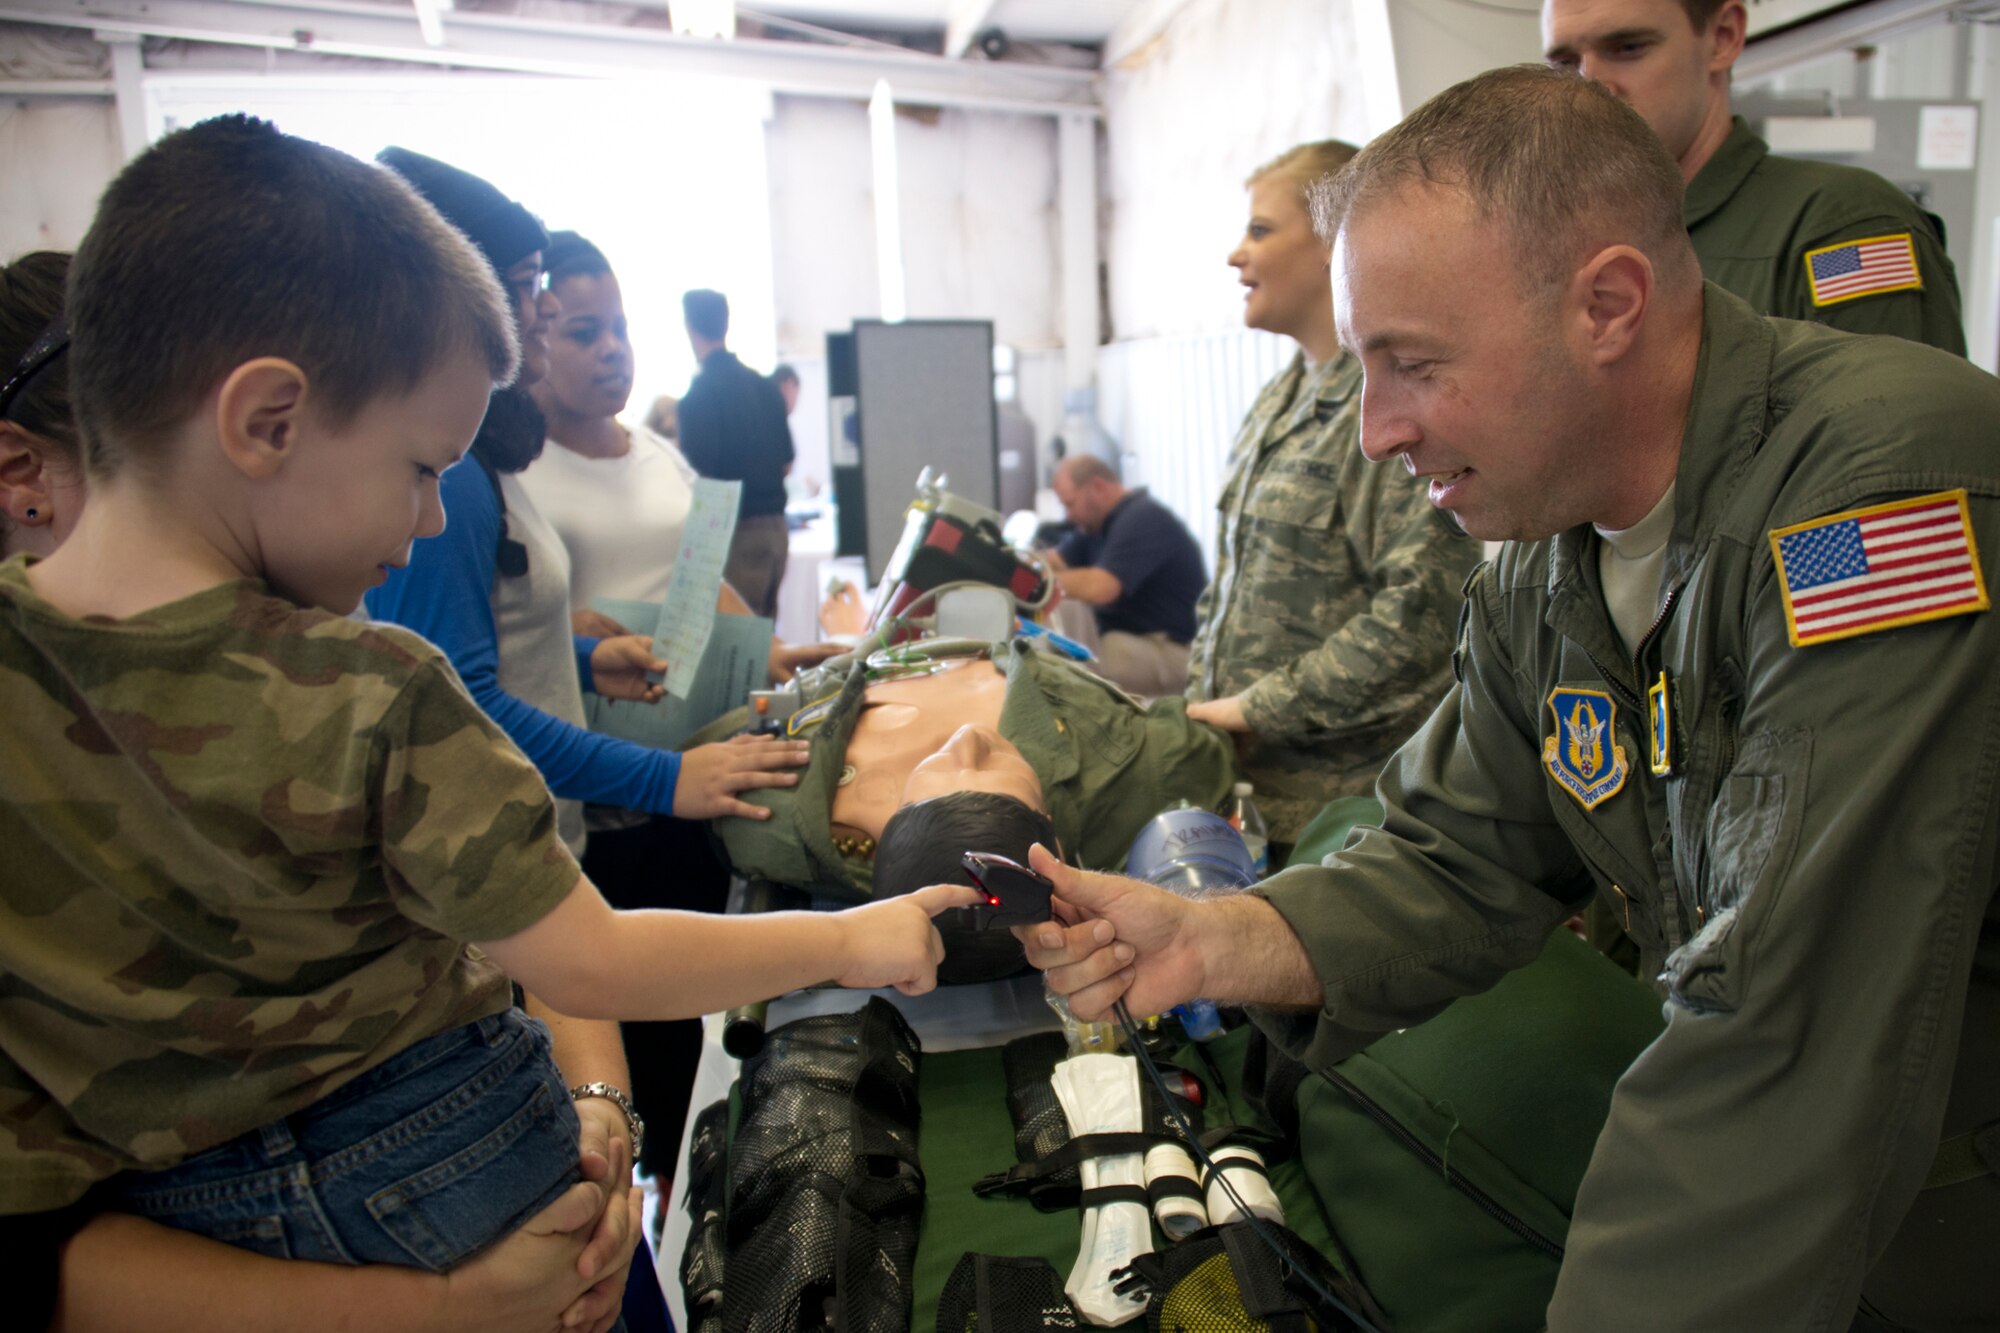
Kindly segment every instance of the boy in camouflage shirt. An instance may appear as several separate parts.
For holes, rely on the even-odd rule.
[[[0,773],[0,972],[0,1215],[57,1210],[114,1176],[116,1205],[275,1255],[447,1269],[519,1223],[576,1178],[577,1123],[540,1027],[511,1010],[507,972],[559,1011],[585,1016],[661,1018],[701,1013],[819,980],[928,989],[941,950],[929,914],[971,900],[970,890],[940,890],[846,912],[739,919],[609,911],[555,834],[552,802],[537,772],[476,707],[438,651],[404,631],[344,618],[417,538],[442,529],[436,477],[465,453],[493,385],[512,378],[518,352],[505,300],[484,259],[392,174],[241,117],[173,134],[133,163],[109,188],[70,275],[71,373],[92,496],[71,539],[47,560],[0,564],[0,663],[9,762]]]

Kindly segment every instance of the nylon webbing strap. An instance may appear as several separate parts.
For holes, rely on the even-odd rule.
[[[1264,1163],[1248,1157],[1235,1156],[1220,1160],[1215,1167],[1204,1166],[1201,1179],[1201,1185],[1204,1191],[1212,1184],[1218,1172],[1246,1171],[1268,1178],[1268,1171]]]
[[[1147,1189],[1139,1185],[1108,1185],[1081,1191],[1079,1198],[1079,1207],[1085,1210],[1097,1206],[1114,1203],[1132,1203],[1144,1206],[1148,1204]]]
[[[974,1193],[984,1196],[1021,1190],[1041,1178],[1088,1158],[1126,1154],[1142,1154],[1156,1145],[1181,1142],[1177,1137],[1141,1132],[1101,1132],[1072,1138],[1060,1148],[1035,1162],[1018,1164],[1006,1171],[991,1173],[975,1184]]]
[[[1134,1131],[1130,1132],[1104,1132],[1077,1136],[1055,1151],[1031,1163],[1020,1163],[1004,1171],[990,1173],[974,1184],[974,1193],[982,1197],[1024,1191],[1039,1179],[1088,1158],[1126,1154],[1142,1154],[1156,1145],[1185,1143],[1178,1135]],[[1243,1142],[1263,1150],[1270,1136],[1238,1126],[1217,1126],[1201,1134],[1201,1146],[1211,1151],[1229,1141]],[[1234,1159],[1248,1166],[1247,1159]]]
[[[1199,1201],[1204,1198],[1203,1190],[1194,1178],[1183,1176],[1170,1175],[1157,1177],[1145,1186],[1146,1199],[1150,1204],[1157,1205],[1164,1200],[1172,1198],[1184,1198]]]
[[[1989,1174],[2000,1175],[2000,1119],[1945,1139],[1940,1144],[1922,1189],[1935,1189],[1966,1182]]]

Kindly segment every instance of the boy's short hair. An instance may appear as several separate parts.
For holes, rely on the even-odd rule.
[[[410,392],[456,351],[481,356],[497,385],[513,379],[519,353],[510,307],[485,258],[396,175],[248,116],[215,118],[167,136],[128,165],[108,188],[70,270],[68,311],[73,337],[70,373],[89,473],[102,476],[149,457],[161,438],[185,422],[232,369],[261,355],[290,359],[311,379],[316,411],[338,427],[375,399]]]
[[[685,291],[682,300],[685,323],[692,332],[710,341],[720,341],[726,337],[729,323],[729,310],[726,296],[718,291],[706,289]]]

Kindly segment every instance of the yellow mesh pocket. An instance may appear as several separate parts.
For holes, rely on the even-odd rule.
[[[1218,1250],[1171,1287],[1160,1304],[1159,1327],[1179,1333],[1267,1333],[1268,1324],[1247,1314],[1241,1290],[1227,1252]]]

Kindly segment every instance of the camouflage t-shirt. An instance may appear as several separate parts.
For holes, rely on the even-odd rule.
[[[0,941],[0,1214],[52,1210],[120,1169],[162,1167],[303,1107],[422,1038],[503,1009],[510,1002],[504,975],[479,952],[454,942],[502,939],[540,920],[573,888],[580,870],[555,833],[553,805],[540,775],[474,704],[438,650],[408,632],[299,609],[251,581],[224,585],[126,620],[71,619],[34,596],[19,557],[0,565]]]

